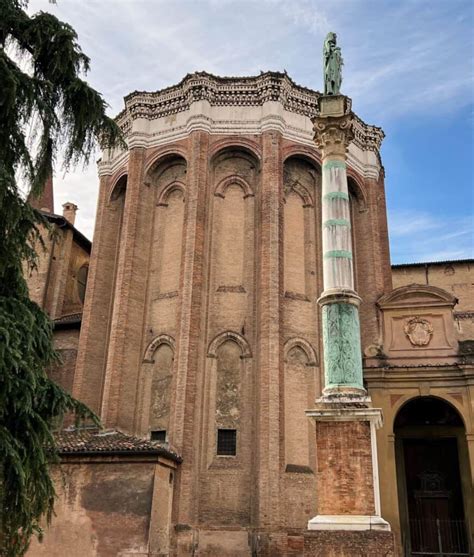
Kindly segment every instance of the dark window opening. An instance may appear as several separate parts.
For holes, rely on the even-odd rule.
[[[77,285],[79,298],[82,304],[84,303],[86,289],[88,274],[88,265],[84,265],[77,271]]]
[[[156,431],[151,431],[151,440],[153,441],[166,442],[166,438],[167,434],[166,430],[154,430]]]
[[[217,436],[217,455],[224,456],[236,456],[236,439],[237,431],[234,429],[218,429]]]

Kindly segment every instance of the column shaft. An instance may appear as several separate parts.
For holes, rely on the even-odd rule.
[[[322,222],[324,291],[319,301],[322,308],[322,320],[325,375],[325,394],[340,390],[358,391],[364,394],[358,307],[360,300],[354,289],[354,276],[351,231],[351,218],[346,166],[346,149],[352,138],[352,114],[346,112],[347,103],[345,97],[322,97],[320,104],[320,115],[315,121],[315,140],[322,153]]]

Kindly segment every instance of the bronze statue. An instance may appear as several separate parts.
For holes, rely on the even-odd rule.
[[[340,94],[340,89],[342,81],[342,71],[343,60],[340,47],[336,46],[336,41],[337,37],[335,33],[329,32],[326,37],[323,50],[324,70],[324,95],[336,95]]]

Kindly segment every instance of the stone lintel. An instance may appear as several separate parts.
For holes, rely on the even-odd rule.
[[[308,521],[308,530],[374,530],[391,531],[390,524],[380,516],[345,515],[317,515],[317,516]]]

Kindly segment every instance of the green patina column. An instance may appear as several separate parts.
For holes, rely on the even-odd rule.
[[[346,169],[346,150],[353,137],[352,130],[352,114],[350,110],[350,99],[341,95],[321,96],[319,103],[320,114],[314,121],[315,141],[322,154],[322,212],[323,270],[324,290],[319,300],[322,310],[323,341],[325,376],[324,396],[339,393],[365,394],[363,382],[359,316],[358,309],[360,299],[354,289],[354,277],[351,232],[351,222]]]

